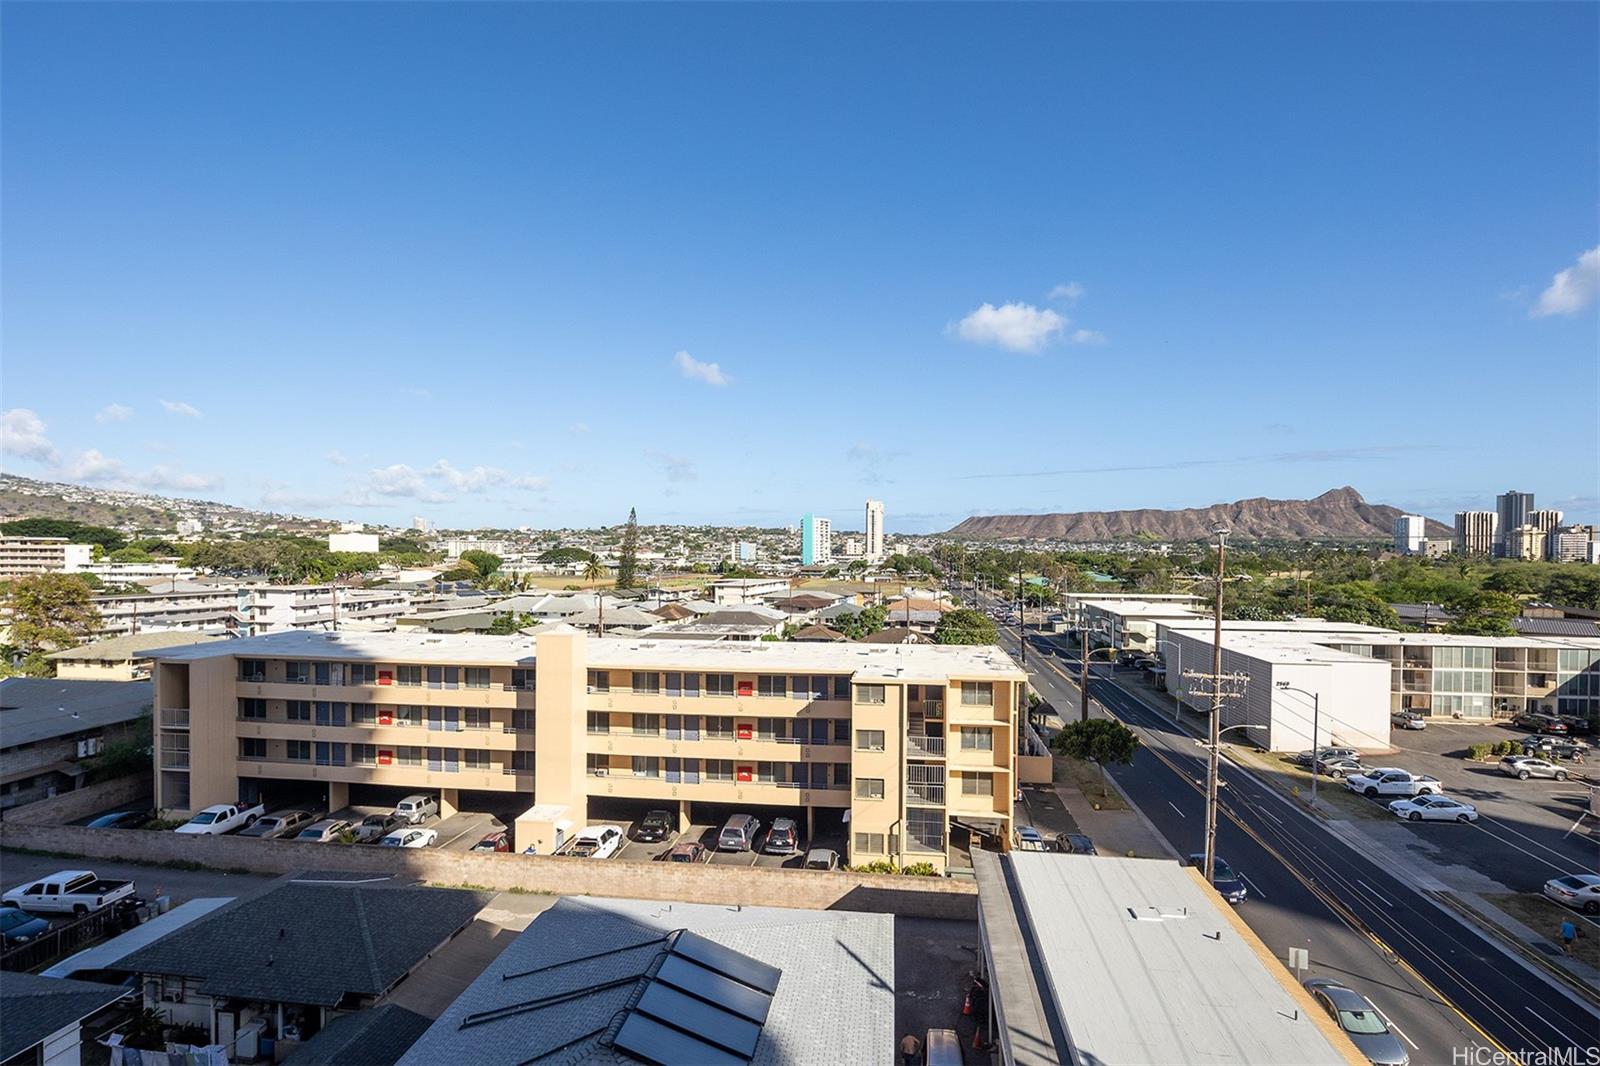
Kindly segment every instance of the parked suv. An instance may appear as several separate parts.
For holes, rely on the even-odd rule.
[[[364,843],[376,842],[390,833],[402,823],[400,817],[393,813],[386,812],[366,816],[354,829],[354,836],[357,842]]]
[[[736,814],[729,818],[719,833],[717,847],[719,851],[751,851],[761,823],[754,816],[747,814]]]
[[[644,843],[653,843],[665,841],[673,834],[676,819],[672,813],[664,810],[650,810],[634,828],[634,840]]]
[[[436,798],[430,795],[416,794],[404,797],[397,805],[394,812],[397,818],[409,825],[414,825],[423,821],[430,817],[438,815],[439,809]]]
[[[1567,779],[1568,773],[1565,768],[1545,758],[1526,756],[1506,756],[1500,760],[1499,767],[1502,773],[1524,780],[1534,777],[1547,778],[1563,781]]]
[[[798,836],[796,823],[792,819],[784,818],[776,818],[770,826],[763,850],[770,854],[794,854],[798,849]]]

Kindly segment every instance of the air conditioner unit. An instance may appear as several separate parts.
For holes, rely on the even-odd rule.
[[[182,995],[181,991],[165,990],[161,993],[160,1000],[163,1002],[177,1003],[182,1001]]]

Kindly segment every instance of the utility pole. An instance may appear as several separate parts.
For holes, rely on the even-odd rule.
[[[1022,668],[1026,671],[1026,629],[1025,600],[1023,594],[1023,556],[1019,551],[1017,575],[1018,590],[1017,595],[1019,622],[1019,642]]]
[[[1219,767],[1219,734],[1223,695],[1222,682],[1222,655],[1221,642],[1226,540],[1229,530],[1225,527],[1219,527],[1215,530],[1218,540],[1218,547],[1214,615],[1214,634],[1212,664],[1212,698],[1210,719],[1208,729],[1208,768],[1206,788],[1206,814],[1204,860],[1204,875],[1208,884],[1214,882],[1216,822]]]

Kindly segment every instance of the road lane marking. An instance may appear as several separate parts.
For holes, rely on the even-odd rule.
[[[1420,1047],[1396,1024],[1389,1017],[1375,1002],[1373,1004],[1374,1008],[1387,1025],[1397,1033],[1415,1050],[1420,1051]]]
[[[1168,804],[1174,811],[1178,813],[1180,817],[1187,817],[1182,810],[1169,800]]]
[[[1241,871],[1240,876],[1251,889],[1260,899],[1264,900],[1268,898],[1264,892],[1252,881],[1245,875]]]

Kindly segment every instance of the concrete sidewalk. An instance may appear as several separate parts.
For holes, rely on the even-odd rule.
[[[1131,857],[1173,859],[1179,857],[1135,806],[1124,797],[1128,809],[1095,809],[1094,804],[1075,786],[1065,781],[1048,786],[1043,785],[1024,787],[1018,823],[1036,826],[1047,838],[1063,832],[1080,832],[1090,837],[1100,854]],[[1116,783],[1108,776],[1114,788]]]

